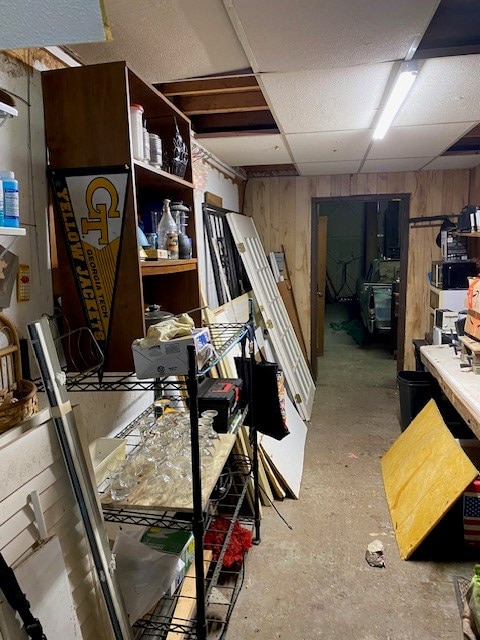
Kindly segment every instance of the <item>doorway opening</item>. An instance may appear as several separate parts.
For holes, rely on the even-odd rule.
[[[346,330],[356,343],[363,345],[377,339],[397,358],[397,368],[403,368],[405,319],[405,299],[408,249],[408,218],[409,194],[388,194],[312,199],[312,211],[311,346],[311,360],[316,375],[316,359],[324,353],[325,325]]]

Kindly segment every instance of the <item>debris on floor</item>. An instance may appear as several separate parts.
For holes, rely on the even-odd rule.
[[[367,332],[361,320],[355,318],[351,320],[347,320],[340,322],[334,322],[330,323],[330,327],[335,331],[346,331],[349,336],[358,344],[363,347],[366,344],[368,339]]]
[[[368,544],[366,553],[365,557],[367,562],[370,566],[383,568],[385,565],[385,550],[384,546],[381,541],[375,540]]]

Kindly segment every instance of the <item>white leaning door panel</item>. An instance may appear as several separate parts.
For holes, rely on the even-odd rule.
[[[281,297],[266,258],[265,253],[252,218],[234,213],[228,213],[226,217],[259,305],[260,310],[279,361],[279,365],[283,369],[286,381],[295,401],[299,413],[304,420],[310,420],[315,390],[315,386],[294,331],[283,301]]]

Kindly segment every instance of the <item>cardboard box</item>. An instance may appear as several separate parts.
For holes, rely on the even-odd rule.
[[[193,534],[191,531],[154,527],[149,527],[142,537],[141,542],[154,549],[162,552],[176,555],[183,561],[183,568],[177,575],[169,590],[172,595],[182,581],[190,566],[194,560],[194,551],[195,547]]]
[[[467,312],[464,330],[466,334],[475,339],[480,340],[480,313],[470,309]]]
[[[168,251],[165,249],[158,249],[146,247],[144,249],[146,256],[146,260],[151,260],[168,259]]]
[[[469,546],[480,547],[480,514],[480,496],[480,476],[465,488],[463,495],[463,503],[462,507],[463,515],[463,528],[465,544]],[[456,441],[477,469],[480,469],[480,442],[475,439],[468,440],[462,439],[456,439]]]
[[[146,349],[142,349],[138,343],[134,342],[132,348],[136,376],[140,379],[183,375],[188,373],[188,357],[187,346],[194,345],[197,353],[203,349],[210,341],[210,335],[209,330],[206,326],[205,328],[194,329],[192,335],[163,342],[159,342],[155,345]]]
[[[467,301],[468,309],[478,312],[480,312],[480,278],[476,277],[468,277],[469,287],[467,297]]]

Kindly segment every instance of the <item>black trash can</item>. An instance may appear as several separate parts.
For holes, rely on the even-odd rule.
[[[401,371],[397,373],[397,381],[399,392],[401,423],[401,430],[404,431],[432,397],[436,396],[436,389],[435,380],[429,372],[423,371]]]

